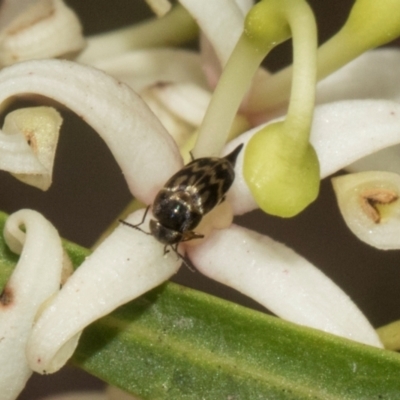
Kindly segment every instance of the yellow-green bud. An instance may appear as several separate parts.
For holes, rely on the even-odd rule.
[[[353,34],[357,36],[357,41],[361,44],[365,46],[365,49],[373,48],[387,43],[395,39],[400,36],[400,0],[357,0],[354,5],[344,28],[348,29],[348,34]]]
[[[262,51],[266,51],[291,37],[291,33],[286,14],[282,10],[282,0],[263,0],[254,6],[247,15],[245,21],[244,32],[247,37],[254,46]]]
[[[285,133],[285,122],[280,122],[268,126],[254,135],[246,147],[243,171],[245,179],[257,203],[262,210],[270,214],[282,217],[291,217],[297,214],[315,200],[318,194],[320,179],[318,158],[312,146],[308,143],[304,145],[293,136]]]

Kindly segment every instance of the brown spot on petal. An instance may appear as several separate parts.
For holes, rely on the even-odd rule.
[[[0,295],[0,305],[3,306],[8,306],[12,303],[13,299],[13,291],[7,286],[6,286],[3,291]]]
[[[164,81],[159,81],[155,82],[152,86],[154,88],[164,88],[172,85],[168,82]]]
[[[376,224],[380,223],[381,219],[381,215],[379,210],[377,206],[390,204],[394,202],[398,199],[398,195],[395,191],[387,189],[381,188],[372,188],[363,191],[360,195],[360,199],[361,207],[365,214]]]
[[[34,131],[25,131],[23,132],[28,144],[32,149],[35,154],[37,151],[37,142],[36,138],[35,133]]]

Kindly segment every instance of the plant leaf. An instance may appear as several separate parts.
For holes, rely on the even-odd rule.
[[[98,321],[85,330],[73,359],[73,363],[104,380],[146,399],[279,399],[355,399],[400,399],[400,356],[392,352],[377,349],[284,321],[173,283],[167,283],[119,309]],[[4,285],[17,259],[5,246],[2,238],[0,244],[0,288]],[[65,241],[65,246],[76,267],[89,254],[87,250]],[[0,228],[7,215],[0,214]]]

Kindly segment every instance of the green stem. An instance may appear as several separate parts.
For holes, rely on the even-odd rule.
[[[231,56],[226,66],[215,90],[199,131],[198,139],[193,150],[194,157],[215,156],[219,155],[227,139],[231,126],[243,97],[248,89],[255,72],[265,56],[265,53],[260,52],[252,46],[246,35],[242,35]]]
[[[294,77],[288,115],[286,121],[287,131],[293,133],[301,142],[308,139],[315,98],[316,66],[315,67],[317,41],[315,22],[311,11],[305,2],[294,0],[268,0],[257,4],[246,17],[245,30],[235,48],[223,72],[213,95],[202,124],[199,130],[199,136],[193,152],[196,157],[219,155],[227,139],[230,127],[242,100],[250,86],[253,77],[262,61],[272,48],[288,38],[291,30],[293,35],[294,55]],[[303,136],[298,132],[304,132]]]
[[[198,28],[195,22],[186,10],[181,6],[177,5],[171,11],[161,18],[153,18],[145,22],[88,38],[88,44],[87,49],[82,52],[78,59],[79,62],[90,63],[102,58],[107,58],[131,50],[177,45],[187,42],[195,38],[198,33]]]
[[[293,41],[293,76],[290,99],[287,116],[284,123],[286,133],[292,137],[296,138],[296,142],[304,142],[308,144],[309,136],[315,101],[316,67],[317,31],[314,17],[310,9],[306,3],[299,1],[285,0],[285,13],[292,31]]]
[[[317,53],[317,80],[321,80],[345,65],[366,51],[385,44],[393,40],[400,35],[400,2],[396,0],[385,0],[378,2],[374,0],[357,0],[345,24],[337,34],[320,47]],[[250,94],[247,104],[248,109],[252,112],[259,112],[276,108],[289,99],[291,80],[293,76],[293,67],[289,66],[274,75],[270,79],[259,83]]]
[[[293,0],[281,0],[277,6],[290,27],[292,33],[294,54],[293,76],[290,100],[286,119],[282,122],[268,125],[257,132],[247,144],[244,156],[243,173],[247,184],[254,198],[261,209],[270,214],[282,217],[291,217],[299,213],[313,201],[318,195],[320,178],[318,157],[309,142],[310,132],[315,100],[317,35],[314,17],[310,8],[305,1]]]

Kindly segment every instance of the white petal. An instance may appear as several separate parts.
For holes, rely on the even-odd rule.
[[[386,171],[395,173],[400,174],[400,145],[396,145],[384,149],[370,155],[362,158],[353,163],[349,164],[345,169],[350,172],[358,172],[371,170],[372,171]]]
[[[250,9],[251,9],[255,2],[253,1],[255,0],[235,0],[235,2],[241,11],[243,15],[244,17]]]
[[[317,106],[314,115],[310,140],[316,151],[320,162],[320,169],[321,179],[326,177],[362,158],[388,147],[400,143],[400,104],[394,102],[382,100],[349,100]],[[257,208],[256,204],[247,186],[242,173],[244,153],[244,149],[239,156],[235,167],[236,177],[227,197],[233,207],[235,215],[239,215]],[[263,124],[247,132],[230,142],[224,149],[225,155],[240,143],[247,143],[255,133],[268,124]],[[275,120],[267,123],[269,124],[275,122]]]
[[[202,244],[188,249],[189,257],[200,271],[211,278],[236,289],[257,301],[279,316],[292,322],[322,330],[357,341],[375,346],[382,347],[375,331],[363,315],[346,294],[327,277],[310,263],[287,247],[255,232],[233,225],[230,229],[216,231]]]
[[[114,310],[121,305],[137,297],[165,281],[177,271],[182,261],[172,251],[164,256],[164,246],[158,242],[151,236],[127,226],[121,224],[113,233],[102,242],[92,255],[88,257],[62,288],[60,292],[47,306],[35,325],[27,347],[27,357],[31,368],[40,373],[51,373],[62,367],[72,354],[76,347],[82,330],[89,324]],[[127,221],[134,224],[141,221],[143,214],[143,210],[139,210],[130,216]],[[142,227],[148,231],[147,222]]]
[[[196,18],[202,30],[200,37],[200,45],[203,69],[209,83],[210,87],[215,88],[222,70],[222,65],[225,65],[243,30],[245,16],[252,6],[254,2],[251,0],[235,0],[237,8],[231,3],[232,10],[228,12],[223,11],[226,5],[222,2],[211,2],[204,6],[199,10],[190,3],[189,10]],[[217,7],[210,10],[210,13],[219,11],[218,18],[212,17],[208,19],[208,14],[205,7]],[[226,32],[234,32],[234,35],[230,37],[220,37]],[[226,26],[227,31],[219,30],[219,26]]]
[[[394,102],[382,100],[350,100],[318,106],[315,111],[310,140],[317,152],[320,163],[322,178],[328,176],[361,158],[393,145],[400,143],[400,104]]]
[[[400,101],[400,78],[399,74],[400,66],[400,53],[399,49],[391,48],[385,48],[366,52],[331,75],[319,82],[317,86],[316,99],[318,104],[342,100],[359,99],[383,99],[387,100]]]
[[[25,355],[26,342],[31,331],[35,315],[42,303],[58,291],[60,285],[63,253],[60,239],[56,230],[48,221],[37,212],[30,210],[21,210],[11,215],[6,222],[4,233],[6,241],[13,251],[21,254],[19,261],[3,292],[0,305],[0,391],[2,400],[14,399],[23,388],[32,372],[28,365]],[[20,230],[21,226],[25,226],[26,234]]]
[[[211,99],[211,93],[192,83],[169,83],[155,86],[153,93],[162,104],[172,113],[179,118],[193,126],[199,126],[203,120],[205,112]]]
[[[196,0],[178,0],[188,11],[196,21],[207,38],[212,44],[214,49],[218,56],[220,62],[224,65],[228,59],[243,30],[244,16],[239,6],[234,1],[226,0],[215,0],[206,3]]]
[[[400,51],[396,48],[383,48],[366,52],[356,59],[323,80],[317,86],[317,102],[321,104],[334,101],[349,99],[380,99],[391,100],[396,102],[400,102],[400,78],[398,72],[400,68]],[[367,170],[382,170],[400,173],[400,158],[398,155],[400,151],[400,147],[392,147],[381,151],[361,159],[345,168],[353,172]]]
[[[183,146],[189,139],[195,128],[172,113],[169,109],[169,104],[166,104],[158,98],[157,93],[159,85],[146,88],[139,93],[141,97],[166,129],[179,147]]]
[[[243,149],[239,154],[236,160],[235,171],[235,179],[230,189],[227,194],[227,200],[232,206],[234,215],[241,215],[245,213],[258,208],[258,206],[253,197],[243,175],[243,165],[245,149]],[[261,127],[256,127],[238,137],[227,144],[222,152],[222,156],[229,154],[240,143],[246,143]]]
[[[13,134],[9,134],[0,130],[0,169],[16,173],[25,174],[45,174],[46,172],[45,168],[38,159],[27,142],[25,137],[20,131]]]
[[[13,173],[16,178],[26,183],[34,186],[43,190],[47,190],[51,184],[55,153],[62,121],[60,114],[54,109],[50,107],[31,107],[13,111],[7,115],[2,129],[4,133],[0,133],[0,168]],[[30,171],[28,167],[32,165],[32,156],[36,158],[42,168],[40,174],[36,168]],[[15,146],[12,152],[13,157],[9,158],[10,150],[6,145],[13,142],[15,139]],[[22,152],[19,157],[14,152],[21,148]],[[28,150],[24,144],[28,144],[31,154],[27,154]],[[7,148],[5,152],[3,145]],[[9,138],[10,134],[14,138]],[[7,165],[7,161],[12,162]],[[21,140],[21,133],[23,137]]]
[[[350,230],[361,240],[372,246],[383,250],[394,249],[400,249],[400,176],[391,172],[377,171],[369,171],[337,177],[332,179],[333,186],[335,191],[339,207],[343,217]]]
[[[400,102],[400,78],[398,72],[400,68],[400,51],[396,48],[382,48],[369,51],[365,53],[333,74],[326,78],[317,85],[317,103],[325,103],[339,100],[352,99],[382,99]],[[370,156],[364,157],[346,167],[347,170],[354,172],[369,170],[376,170],[389,171],[400,173],[400,146],[395,146],[380,151]]]
[[[177,144],[181,149],[188,146],[188,141],[194,132],[196,127],[200,125],[211,97],[211,93],[192,83],[160,83],[142,90],[140,94],[142,98],[158,118],[174,139]]]
[[[204,87],[206,84],[201,67],[200,60],[200,56],[196,53],[186,50],[167,48],[161,48],[159,49],[150,49],[127,52],[113,57],[99,60],[91,64],[91,65],[104,71],[127,84],[137,92],[148,86],[161,82],[192,82]]]
[[[177,148],[173,140],[143,101],[128,87],[98,70],[67,61],[55,60],[40,60],[20,63],[4,69],[0,73],[0,104],[17,94],[32,93],[49,97],[63,104],[79,115],[98,132],[105,141],[122,169],[131,191],[137,198],[146,203],[151,203],[155,195],[169,177],[182,167],[182,162]]]
[[[78,51],[83,48],[85,43],[82,35],[82,31],[80,23],[74,12],[64,4],[62,0],[39,0],[28,7],[7,25],[0,33],[0,65],[8,65],[25,60],[56,57]]]

